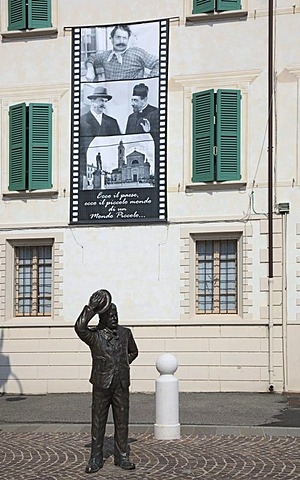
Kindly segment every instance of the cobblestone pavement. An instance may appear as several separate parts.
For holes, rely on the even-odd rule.
[[[151,433],[130,433],[131,458],[136,464],[136,470],[129,472],[124,471],[113,465],[113,438],[111,434],[106,437],[105,450],[106,461],[103,468],[94,475],[86,475],[84,469],[89,457],[90,444],[90,434],[83,432],[17,432],[1,431],[0,436],[0,480],[74,480],[91,478],[100,479],[163,480],[224,479],[233,480],[274,479],[291,480],[300,479],[300,437],[292,437],[250,436],[185,434],[178,440],[168,441],[156,440]]]

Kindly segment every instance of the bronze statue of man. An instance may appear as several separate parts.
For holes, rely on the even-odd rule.
[[[103,465],[103,446],[108,412],[111,404],[114,421],[114,464],[125,470],[133,470],[136,465],[129,460],[128,434],[129,406],[130,364],[138,355],[138,349],[130,329],[118,325],[118,315],[116,305],[112,303],[111,294],[106,290],[101,289],[92,294],[88,304],[83,309],[75,324],[75,330],[80,339],[88,345],[91,351],[92,359],[92,370],[90,380],[93,386],[92,417],[92,426],[91,430],[92,440],[90,459],[86,467],[86,473],[96,473]],[[87,327],[90,321],[98,313],[100,321],[96,327]]]

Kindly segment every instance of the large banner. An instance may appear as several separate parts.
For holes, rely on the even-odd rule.
[[[169,23],[166,19],[152,22],[91,27],[73,27],[72,32],[72,65],[73,79],[72,102],[71,189],[71,206],[70,223],[75,224],[90,224],[158,222],[167,221],[166,192],[167,98],[168,54],[168,41]]]

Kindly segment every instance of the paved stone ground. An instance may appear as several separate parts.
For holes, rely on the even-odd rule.
[[[117,480],[183,480],[206,479],[249,480],[260,479],[300,480],[300,396],[288,398],[277,394],[180,394],[181,430],[182,438],[175,441],[159,441],[154,438],[155,404],[153,394],[133,394],[131,400],[131,417],[130,434],[131,456],[137,467],[135,471],[126,472],[113,465],[113,425],[107,424],[106,459],[103,469],[93,475],[87,475],[84,470],[90,454],[90,412],[91,394],[58,394],[39,396],[21,396],[5,395],[0,398],[0,480],[75,480],[82,479]]]
[[[300,438],[290,436],[280,437],[264,436],[204,435],[198,434],[182,435],[180,440],[167,441],[155,440],[152,433],[130,433],[131,458],[136,464],[136,470],[131,472],[124,471],[113,465],[113,439],[110,434],[106,437],[105,452],[106,461],[103,468],[94,475],[85,474],[84,469],[89,457],[90,437],[89,432],[51,432],[23,431],[0,431],[0,480],[74,480],[92,478],[101,480],[108,479],[154,480],[233,479],[239,480],[268,479],[293,480],[300,479]]]

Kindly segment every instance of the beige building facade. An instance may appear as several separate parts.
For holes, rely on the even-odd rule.
[[[141,353],[131,368],[132,377],[131,388],[133,392],[153,392],[158,374],[155,365],[157,357],[166,352],[176,355],[179,366],[176,374],[182,391],[300,392],[300,176],[300,56],[298,47],[300,38],[300,1],[274,0],[273,183],[273,277],[269,278],[268,165],[268,0],[242,0],[240,7],[219,11],[216,1],[213,11],[199,13],[192,0],[133,0],[120,8],[119,0],[53,0],[47,4],[51,9],[51,25],[40,28],[10,27],[9,1],[0,0],[1,43],[0,110],[0,143],[0,391],[17,394],[90,391],[89,377],[91,362],[89,349],[75,335],[73,324],[92,292],[102,287],[110,290],[118,307],[120,323],[131,328]],[[98,26],[150,21],[169,18],[167,145],[167,222],[78,225],[70,223],[71,181],[72,73],[72,27]],[[218,173],[208,181],[200,181],[195,172],[195,94],[209,91],[239,92],[239,177],[219,180]],[[12,187],[10,164],[12,160],[12,106],[24,104],[25,118],[30,118],[30,105],[51,105],[51,182],[40,187]],[[27,125],[30,134],[35,120]],[[218,160],[214,160],[213,169],[217,170]],[[29,167],[29,179],[34,176]]]

